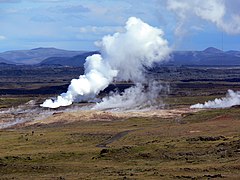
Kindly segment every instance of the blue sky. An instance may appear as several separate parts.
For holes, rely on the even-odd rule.
[[[0,0],[0,52],[19,49],[30,49],[38,47],[53,47],[72,50],[95,50],[94,42],[101,39],[103,35],[111,34],[118,31],[122,31],[126,21],[131,15],[140,18],[147,23],[153,26],[161,28],[165,33],[165,37],[174,48],[178,50],[201,50],[211,46],[222,49],[222,39],[223,41],[223,49],[228,50],[233,49],[240,50],[240,26],[237,22],[240,18],[240,8],[238,0],[228,0],[225,7],[227,10],[223,17],[217,13],[211,13],[209,18],[199,13],[198,9],[193,13],[190,9],[184,8],[187,6],[181,6],[185,1],[192,6],[197,6],[198,4],[191,3],[187,0],[180,1],[181,5],[176,6],[177,0],[170,0],[173,6],[169,7],[168,0],[72,0]],[[229,22],[229,17],[232,23],[223,23],[223,21]],[[237,29],[233,32],[228,28]],[[211,2],[215,3],[215,0],[208,0]],[[224,0],[218,0],[218,2],[224,2]],[[180,30],[176,34],[176,29]],[[208,7],[208,4],[202,8]]]

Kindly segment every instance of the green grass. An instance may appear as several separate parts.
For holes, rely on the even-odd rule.
[[[23,97],[19,96],[21,97],[17,96],[7,97],[2,96],[1,98],[0,96],[0,108],[8,108],[17,106],[25,103],[33,99],[31,98],[33,97],[27,97],[21,96]]]
[[[236,108],[238,107],[234,108],[218,109],[212,109],[200,111],[193,114],[189,113],[190,114],[185,114],[185,116],[184,120],[187,122],[202,122],[211,119],[221,116],[228,116],[234,119],[236,119],[240,120],[240,108]]]
[[[185,179],[190,178],[205,179],[209,176],[214,177],[239,178],[240,160],[238,151],[240,137],[239,128],[227,127],[231,134],[221,134],[222,130],[214,127],[209,132],[204,132],[213,118],[222,115],[233,115],[235,121],[239,121],[239,109],[223,110],[203,111],[183,117],[181,125],[173,119],[151,118],[133,118],[102,122],[98,121],[92,122],[77,122],[69,124],[63,124],[43,126],[34,126],[16,130],[4,130],[0,131],[0,179],[9,179],[13,178],[22,179],[119,179],[127,178],[132,179]],[[107,148],[101,148],[95,147],[99,144],[106,141],[118,133],[128,130],[136,130],[109,144]],[[194,127],[200,128],[201,132],[196,134],[190,134],[189,132]],[[220,132],[222,137],[218,137]],[[198,140],[204,138],[208,140]]]
[[[171,107],[177,107],[181,106],[183,107],[190,106],[194,104],[201,103],[203,103],[210,100],[214,100],[216,98],[220,98],[224,96],[214,95],[207,96],[200,95],[198,95],[200,96],[178,96],[180,97],[175,96],[171,96],[167,98],[166,99],[164,102]]]
[[[157,117],[135,117],[110,121],[80,121],[67,124],[61,123],[26,127],[21,129],[5,130],[0,131],[0,179],[116,179],[203,179],[214,178],[239,179],[240,163],[239,145],[240,141],[240,108],[236,108],[209,110],[205,110],[194,113],[188,113],[184,114],[179,118],[165,119]],[[166,101],[170,108],[183,107],[189,107],[190,105],[219,97],[215,96],[168,97]],[[32,98],[19,97],[2,97],[2,107],[16,106],[30,100]],[[102,148],[96,146],[102,144],[119,133],[128,130],[133,130],[124,136]]]
[[[74,122],[69,124],[58,123],[54,124],[27,127],[19,129],[5,130],[0,130],[0,180],[5,179],[99,179],[206,179],[226,177],[224,179],[240,179],[240,145],[240,108],[231,108],[230,109],[206,110],[195,113],[188,113],[176,119],[148,118],[137,117],[107,121]],[[183,83],[176,80],[196,78],[196,73],[191,74],[192,70],[184,69],[176,76],[172,76],[172,71],[164,79],[171,82],[171,91],[174,95],[166,98],[165,103],[171,108],[184,107],[225,96],[227,89],[239,89],[239,83],[231,82],[222,82],[216,83],[217,79],[223,79],[222,74],[231,77],[238,77],[238,72],[219,73],[218,70],[210,70],[214,82],[195,82]],[[24,69],[24,75],[13,74],[12,76],[2,76],[3,89],[11,89],[21,88],[27,90],[50,86],[62,85],[70,82],[71,79],[79,76],[81,69],[77,68],[34,69]],[[0,108],[15,107],[37,97],[13,96],[1,96],[0,101]],[[134,130],[103,148],[95,147],[104,143],[117,134],[128,130]],[[205,78],[206,72],[197,72],[199,78]],[[11,68],[8,73],[14,73]]]

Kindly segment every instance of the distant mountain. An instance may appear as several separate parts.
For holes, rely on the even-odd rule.
[[[0,57],[0,63],[7,64],[14,64],[14,63],[5,59]]]
[[[8,61],[11,61],[17,64],[37,64],[49,57],[72,57],[83,53],[86,51],[71,51],[53,48],[34,48],[36,49],[26,50],[21,50],[9,51],[1,53],[0,54],[0,58],[2,58]]]
[[[0,62],[0,71],[1,71],[3,67],[5,69],[6,67],[13,68],[11,67],[16,67],[18,65],[5,63],[4,62]]]
[[[86,52],[76,56],[70,57],[51,57],[44,60],[39,64],[42,65],[54,65],[71,66],[83,66],[85,62],[85,59],[89,56],[93,55],[94,54],[101,54],[97,51],[93,51],[89,52]]]
[[[171,65],[204,65],[219,66],[226,65],[224,66],[240,65],[240,51],[227,51],[225,52],[220,50],[213,47],[209,47],[202,51],[174,51],[171,55],[169,60],[164,64]],[[83,66],[85,62],[86,57],[95,54],[100,54],[100,52],[96,51],[92,51],[90,52],[85,52],[76,56],[70,57],[51,57],[46,59],[39,64],[42,65],[53,65],[72,66]]]
[[[240,65],[240,51],[227,51],[225,52],[215,48],[211,47],[208,48],[202,51],[175,51],[171,54],[170,59],[169,61],[164,64],[179,65],[209,65],[213,66],[226,65],[224,66]]]
[[[236,51],[230,50],[231,51],[227,51],[226,53],[232,55],[240,57],[240,51]]]
[[[25,64],[50,65],[73,66],[82,66],[85,62],[86,57],[95,54],[99,54],[99,51],[92,51],[88,52],[84,51],[69,51],[60,49],[52,48],[38,48],[29,50],[24,50],[8,51],[0,54],[0,63],[15,64]],[[210,47],[202,51],[174,51],[170,56],[170,60],[163,64],[170,65],[206,65],[206,66],[210,65],[214,66],[225,65],[225,66],[240,65],[240,51],[233,51],[235,50],[227,51],[222,51],[213,47]]]
[[[206,53],[211,54],[223,53],[223,51],[213,47],[209,47],[202,51],[202,52]]]

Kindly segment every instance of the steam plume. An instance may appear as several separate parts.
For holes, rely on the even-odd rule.
[[[133,87],[126,89],[122,94],[116,93],[108,97],[103,98],[102,102],[96,104],[93,109],[101,110],[106,109],[124,110],[133,109],[141,109],[149,107],[158,106],[159,109],[159,106],[164,106],[164,105],[161,101],[159,104],[158,100],[157,100],[160,94],[163,95],[167,93],[168,93],[168,86],[165,86],[160,83],[154,81],[154,82],[148,84],[148,87],[143,87],[145,86],[137,82],[137,85]]]
[[[190,23],[200,20],[204,20],[212,23],[216,25],[216,27],[229,34],[240,34],[240,2],[235,0],[210,0],[206,1],[198,0],[167,0],[167,9],[175,13],[178,18],[178,23],[175,32],[176,35],[181,36],[186,33],[184,26],[189,26],[189,21]],[[191,106],[191,108],[225,108],[240,104],[240,91],[235,92],[231,90],[228,90],[227,96],[223,98],[219,99],[218,98],[212,101],[208,101],[203,104],[196,104]]]
[[[228,90],[228,92],[226,96],[226,97],[218,99],[217,97],[216,99],[212,101],[208,101],[203,104],[198,104],[200,103],[191,106],[190,108],[226,108],[231,107],[236,105],[240,105],[240,91],[237,91],[235,92],[231,90]]]
[[[131,80],[136,83],[144,81],[143,71],[145,67],[150,67],[154,61],[162,61],[167,58],[171,50],[168,46],[168,41],[162,38],[164,34],[162,30],[151,26],[139,19],[131,16],[126,23],[125,27],[125,31],[121,33],[117,33],[103,37],[101,41],[96,43],[101,48],[101,55],[93,55],[86,58],[86,62],[84,65],[85,69],[85,73],[78,78],[80,79],[73,79],[70,84],[66,93],[63,93],[55,99],[47,99],[41,106],[43,107],[56,108],[60,106],[67,106],[71,104],[75,101],[88,100],[92,98],[109,85],[113,80],[115,78],[119,80]]]
[[[105,89],[112,80],[117,74],[117,70],[112,70],[108,63],[103,61],[102,57],[99,55],[95,54],[86,58],[86,63],[84,64],[85,68],[85,75],[81,75],[78,79],[73,79],[70,84],[66,93],[63,93],[54,100],[50,99],[48,99],[40,106],[45,107],[56,108],[62,106],[67,106],[72,104],[72,102],[78,99],[80,102],[81,98],[83,100],[93,97],[96,94],[98,94],[100,90]]]

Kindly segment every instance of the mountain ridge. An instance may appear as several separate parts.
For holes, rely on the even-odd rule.
[[[1,57],[0,58],[0,63],[10,64],[14,64],[14,63],[5,59]]]
[[[205,49],[201,52],[210,53],[223,53],[224,51],[218,49],[213,47],[209,47]]]
[[[89,51],[91,52],[87,52],[71,57],[51,57],[46,59],[42,61],[39,65],[54,65],[71,66],[83,66],[85,62],[85,59],[89,56],[93,55],[94,54],[100,54],[100,52],[96,51]]]
[[[53,48],[44,48],[40,47],[29,50],[23,50],[7,51],[3,53],[0,53],[0,62],[10,64],[43,65],[50,65],[71,66],[83,66],[85,62],[86,57],[95,54],[100,54],[100,51],[70,51],[61,49]],[[240,51],[235,50],[223,51],[213,47],[209,47],[201,51],[174,51],[170,54],[170,58],[166,62],[158,64],[171,65],[226,65],[224,66],[231,65],[229,66],[236,65],[240,65]],[[9,59],[3,57],[7,56],[13,57]],[[23,59],[27,57],[27,60]]]
[[[40,48],[36,48],[28,50],[19,50],[7,51],[0,53],[0,58],[2,58],[8,61],[18,64],[26,64],[28,65],[37,64],[41,62],[47,58],[52,57],[70,57],[87,52],[85,51],[71,51],[60,49],[55,48],[51,47],[46,48],[38,47]]]
[[[174,51],[170,56],[169,60],[165,63],[163,64],[180,65],[210,65],[212,66],[217,65],[225,65],[223,66],[231,65],[229,66],[236,65],[240,65],[240,51],[236,51],[232,50],[228,51],[223,51],[213,47],[209,47],[201,51]]]

